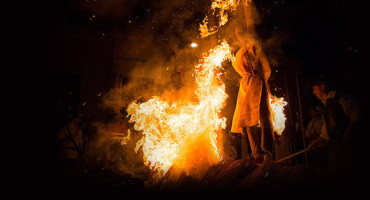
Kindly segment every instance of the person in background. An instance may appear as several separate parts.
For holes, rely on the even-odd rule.
[[[70,181],[73,179],[77,178],[81,165],[83,149],[84,148],[83,141],[83,134],[82,130],[80,126],[81,120],[81,116],[74,116],[68,124],[62,127],[58,133],[57,138],[59,142],[60,147],[61,165],[61,172],[62,178],[66,181]]]
[[[343,92],[339,92],[333,88],[330,88],[328,83],[324,79],[314,80],[312,86],[313,94],[324,104],[323,117],[324,123],[321,135],[325,135],[325,131],[327,133],[329,153],[328,164],[329,170],[340,177],[344,181],[358,180],[362,176],[358,173],[362,170],[358,170],[355,168],[362,167],[356,164],[363,159],[364,155],[363,151],[364,131],[363,126],[364,128],[363,118],[361,114],[361,105],[357,100],[347,93]],[[318,144],[326,138],[323,137],[319,137],[309,145],[309,149]]]
[[[291,143],[291,138],[290,134],[286,131],[282,131],[284,132],[280,135],[276,134],[276,132],[273,134],[275,134],[274,139],[274,144],[275,160],[278,160],[283,158],[292,154],[291,150],[290,141]],[[279,163],[282,165],[291,166],[292,164],[292,159],[288,159],[281,162]]]
[[[311,119],[308,124],[304,132],[305,138],[309,140],[309,144],[313,143],[316,139],[320,137],[324,123],[323,119],[319,113],[319,107],[313,107],[310,109],[310,113]],[[325,166],[327,166],[327,161],[328,157],[327,153],[327,140],[324,139],[319,143],[311,148],[309,149],[311,150],[310,155],[311,161],[311,165],[320,167]]]

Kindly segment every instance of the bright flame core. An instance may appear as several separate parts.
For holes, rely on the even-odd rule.
[[[166,101],[167,97],[154,97],[143,103],[131,102],[127,109],[128,115],[131,123],[135,122],[134,129],[138,131],[142,131],[143,137],[137,142],[135,150],[137,152],[141,147],[144,155],[144,164],[148,166],[152,171],[156,171],[157,178],[163,177],[171,167],[180,173],[184,172],[188,175],[194,178],[200,178],[205,174],[209,167],[219,162],[222,157],[222,152],[219,147],[217,138],[219,130],[226,128],[226,118],[219,118],[220,112],[228,96],[225,91],[225,85],[220,79],[222,64],[225,60],[230,60],[234,59],[231,53],[229,45],[224,41],[221,44],[210,50],[204,56],[195,68],[195,79],[196,85],[195,94],[197,98],[197,102],[181,99],[174,101]]]
[[[198,44],[193,42],[193,43],[190,44],[191,47],[194,48],[198,47]]]
[[[283,97],[279,98],[275,97],[271,95],[270,101],[271,113],[274,131],[279,135],[281,135],[285,128],[285,123],[287,118],[285,117],[284,110],[284,106],[288,105],[287,104]]]

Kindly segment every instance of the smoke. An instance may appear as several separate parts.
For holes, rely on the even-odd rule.
[[[282,48],[282,46],[287,40],[289,36],[287,33],[281,32],[275,32],[267,39],[262,42],[262,48],[265,50],[269,60],[270,66],[273,69],[279,66],[279,60],[284,56],[284,52]]]
[[[143,159],[142,151],[134,152],[136,143],[142,136],[139,132],[135,132],[128,121],[126,109],[129,104],[135,100],[144,102],[154,96],[169,96],[174,89],[194,87],[194,79],[192,70],[201,58],[203,53],[214,47],[221,39],[225,39],[235,52],[243,45],[235,35],[235,28],[240,28],[247,43],[256,42],[256,37],[247,33],[243,6],[239,5],[236,11],[229,13],[229,22],[218,30],[217,34],[200,40],[199,25],[204,18],[208,14],[211,22],[211,14],[206,12],[210,7],[211,1],[191,2],[185,0],[171,1],[162,1],[151,2],[143,15],[138,19],[134,16],[127,29],[120,32],[121,38],[116,56],[124,57],[126,62],[117,64],[119,73],[124,75],[116,80],[116,86],[103,96],[99,109],[109,113],[105,120],[93,122],[98,134],[94,147],[94,151],[110,152],[110,154],[120,154],[122,159],[117,161],[117,169],[135,176],[145,176],[149,169],[143,165]],[[277,49],[281,44],[280,35],[275,35],[261,43],[264,49]],[[225,68],[225,80],[229,83],[236,84],[239,78],[229,63]],[[128,136],[128,130],[132,131],[131,138],[126,145],[121,145],[120,139],[112,139],[112,133],[119,132],[124,133],[123,137]],[[123,2],[117,1],[99,9],[99,13],[103,14],[117,8],[112,8],[116,5],[123,5]],[[282,53],[278,51],[277,55],[269,56],[270,64],[275,67],[278,63],[278,56]],[[255,12],[255,26],[262,22]],[[191,92],[181,98],[190,99],[194,96]],[[189,47],[191,42],[197,42],[198,48]],[[130,7],[135,7],[136,3],[130,3]],[[178,75],[181,80],[178,84]]]
[[[154,93],[148,87],[148,83],[140,79],[131,79],[120,87],[116,86],[103,95],[99,108],[101,112],[101,120],[92,121],[92,126],[96,129],[96,134],[92,141],[87,153],[99,161],[98,165],[102,167],[118,174],[127,173],[133,178],[146,179],[150,171],[148,167],[143,164],[143,152],[139,150],[140,151],[135,152],[136,142],[143,137],[141,133],[134,130],[128,121],[126,109],[127,105],[136,99],[142,100],[149,99]]]
[[[191,42],[197,42],[197,23],[190,25],[190,21],[197,17],[191,10],[187,1],[178,1],[170,3],[163,1],[157,1],[154,5],[148,6],[151,8],[145,10],[146,13],[137,20],[134,16],[127,30],[121,30],[118,45],[115,56],[123,58],[124,62],[119,61],[115,63],[117,72],[123,76],[116,79],[116,86],[104,94],[99,109],[104,113],[108,113],[103,120],[93,122],[93,126],[97,129],[97,137],[92,148],[91,148],[95,155],[103,154],[102,159],[113,164],[115,170],[139,177],[144,177],[148,172],[148,168],[143,165],[143,154],[140,149],[137,153],[134,151],[137,142],[142,136],[140,132],[136,132],[128,121],[126,109],[129,104],[135,100],[144,102],[154,96],[169,95],[176,86],[176,75],[180,75],[187,74],[181,80],[180,87],[192,87],[192,67],[199,61],[200,51],[205,47],[193,48],[189,46]],[[131,139],[124,145],[120,144],[124,137],[127,137],[129,132]],[[114,138],[114,133],[123,133],[120,139]]]

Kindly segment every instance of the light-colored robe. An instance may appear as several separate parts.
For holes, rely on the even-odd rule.
[[[268,94],[270,94],[268,87],[267,81],[270,75],[271,71],[267,60],[263,52],[257,49],[254,49],[252,45],[247,45],[246,47],[242,47],[236,54],[235,59],[232,64],[237,73],[242,76],[239,89],[237,101],[232,123],[231,132],[242,133],[242,128],[248,126],[253,126],[259,124],[260,116],[260,106],[262,90],[262,86],[267,89]],[[263,82],[265,82],[265,86],[264,85]]]

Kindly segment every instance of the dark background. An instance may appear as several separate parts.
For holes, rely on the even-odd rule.
[[[101,96],[113,87],[115,78],[113,71],[114,45],[116,35],[126,38],[140,31],[159,39],[152,42],[144,53],[161,52],[161,59],[170,61],[177,51],[186,48],[193,38],[199,37],[198,26],[210,8],[210,0],[190,1],[140,0],[136,1],[117,0],[109,1],[90,0],[86,1],[68,0],[57,0],[52,2],[48,8],[41,12],[41,33],[36,34],[45,41],[44,51],[38,56],[45,67],[39,74],[43,74],[39,90],[43,98],[40,102],[50,108],[46,114],[44,122],[55,132],[60,125],[51,116],[56,116],[59,108],[69,115],[83,113],[91,119],[100,119],[104,117],[98,108],[101,101]],[[309,87],[309,82],[313,77],[323,76],[328,78],[339,88],[351,92],[363,102],[367,76],[368,34],[368,19],[366,1],[323,0],[262,0],[254,1],[261,16],[261,24],[257,25],[257,32],[263,42],[267,56],[272,60],[271,90],[273,94],[288,100],[289,107],[286,111],[288,129],[292,129],[296,122],[295,113],[303,113],[303,120],[308,124],[308,113],[310,106],[318,104]],[[230,99],[223,111],[228,120],[229,129],[237,90],[234,79],[226,87]],[[47,135],[49,147],[54,145],[54,134]],[[302,104],[302,109],[299,108],[299,96]]]
[[[62,94],[64,84],[60,85],[61,81],[72,79],[80,90],[90,90],[97,93],[106,91],[112,84],[111,75],[112,71],[114,35],[131,35],[136,32],[145,32],[159,40],[150,44],[156,47],[151,49],[153,53],[160,51],[163,59],[168,60],[179,50],[186,48],[192,38],[198,37],[198,25],[209,11],[211,1],[176,1],[172,2],[143,0],[139,1],[80,1],[69,0],[65,1],[55,1],[52,5],[52,14],[50,28],[52,36],[52,61],[51,70],[52,76],[59,88],[55,90],[57,98]],[[289,93],[292,97],[291,104],[297,101],[293,98],[297,95],[296,78],[298,78],[301,95],[305,95],[302,99],[312,98],[309,90],[305,86],[309,79],[316,76],[326,76],[342,87],[358,92],[363,85],[366,74],[367,36],[366,24],[367,20],[365,1],[353,1],[331,0],[327,1],[309,0],[294,1],[290,0],[278,0],[274,1],[262,0],[255,3],[263,21],[257,27],[258,34],[264,43],[267,56],[273,60],[271,64],[273,73],[271,78],[272,88],[280,96]],[[94,101],[92,95],[86,95],[72,98],[85,100]],[[82,85],[76,80],[78,76]],[[147,55],[137,55],[142,58]],[[75,91],[75,95],[82,95]],[[311,104],[314,99],[306,103]],[[190,33],[184,36],[183,32]],[[174,43],[177,48],[172,48]]]

